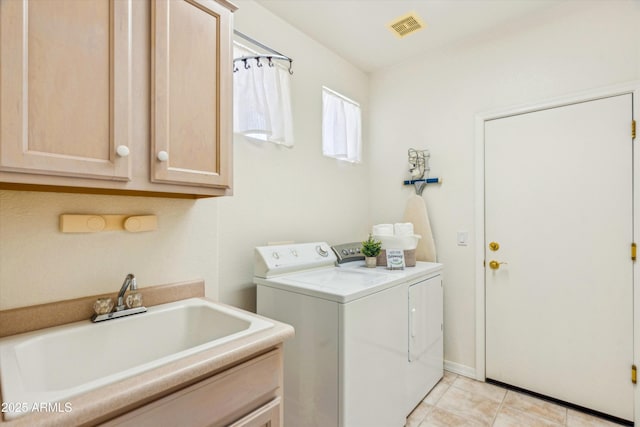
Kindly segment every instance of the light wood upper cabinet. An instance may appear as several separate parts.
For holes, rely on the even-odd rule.
[[[119,180],[129,180],[131,176],[131,158],[128,154],[131,141],[131,0],[112,1],[108,0],[25,0],[0,2],[0,61],[2,68],[0,79],[0,170],[54,175]]]
[[[232,191],[232,16],[237,7],[225,0],[0,0],[0,187],[5,189],[178,197],[202,197],[230,195]]]
[[[232,65],[230,49],[231,32],[230,11],[213,0],[159,0],[152,3],[152,110],[151,133],[152,145],[151,168],[152,182],[187,183],[194,185],[229,188],[231,184],[232,94]]]

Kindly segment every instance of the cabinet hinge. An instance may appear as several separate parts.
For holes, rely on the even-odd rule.
[[[635,242],[634,241],[631,245],[631,259],[632,261],[636,261],[636,258],[637,246]]]
[[[631,135],[632,139],[635,139],[636,137],[636,121],[634,120],[632,120],[631,127]]]
[[[636,384],[637,382],[637,370],[636,365],[632,365],[631,370],[631,380],[633,384]]]

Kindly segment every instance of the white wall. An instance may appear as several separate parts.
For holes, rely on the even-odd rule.
[[[370,122],[371,152],[372,187],[377,189],[371,200],[372,222],[392,222],[402,218],[405,201],[414,190],[402,186],[401,181],[407,178],[406,152],[409,147],[431,150],[432,176],[443,176],[444,184],[426,187],[423,194],[428,207],[440,262],[445,263],[445,359],[472,375],[475,365],[475,263],[483,260],[475,258],[473,241],[467,246],[456,246],[456,231],[463,230],[474,236],[474,118],[476,114],[490,110],[539,100],[640,78],[640,1],[597,1],[563,2],[552,8],[448,47],[374,73],[371,80]]]
[[[192,200],[11,191],[0,191],[0,309],[19,307],[96,294],[117,291],[128,273],[134,273],[141,287],[201,278],[205,280],[207,296],[217,297],[217,207],[214,199]],[[136,233],[117,231],[86,234],[65,234],[58,231],[59,215],[65,213],[132,214],[156,214],[159,222],[157,231]]]
[[[368,142],[368,76],[253,1],[241,0],[236,2],[239,8],[234,17],[236,29],[292,58],[294,73],[291,80],[295,148],[289,149],[269,144],[255,143],[237,135],[234,145],[234,197],[219,200],[220,300],[249,309],[255,308],[255,287],[252,283],[254,247],[276,241],[326,241],[332,244],[365,239],[369,227],[369,204],[368,163],[355,165],[323,157],[321,149],[321,87],[325,85],[360,103],[363,110],[363,140]],[[365,145],[364,156],[370,150]]]

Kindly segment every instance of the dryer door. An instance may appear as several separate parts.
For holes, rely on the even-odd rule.
[[[408,359],[409,365],[408,374],[409,410],[413,409],[443,376],[443,292],[441,276],[437,276],[409,286],[408,326]]]

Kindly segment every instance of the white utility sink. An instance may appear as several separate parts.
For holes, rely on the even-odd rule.
[[[199,298],[194,298],[151,307],[144,313],[94,324],[88,320],[0,339],[0,382],[3,401],[30,405],[45,402],[63,401],[68,398],[138,374],[142,372],[253,333],[270,328],[274,324],[259,317]],[[21,414],[15,412],[3,414],[8,420]]]

